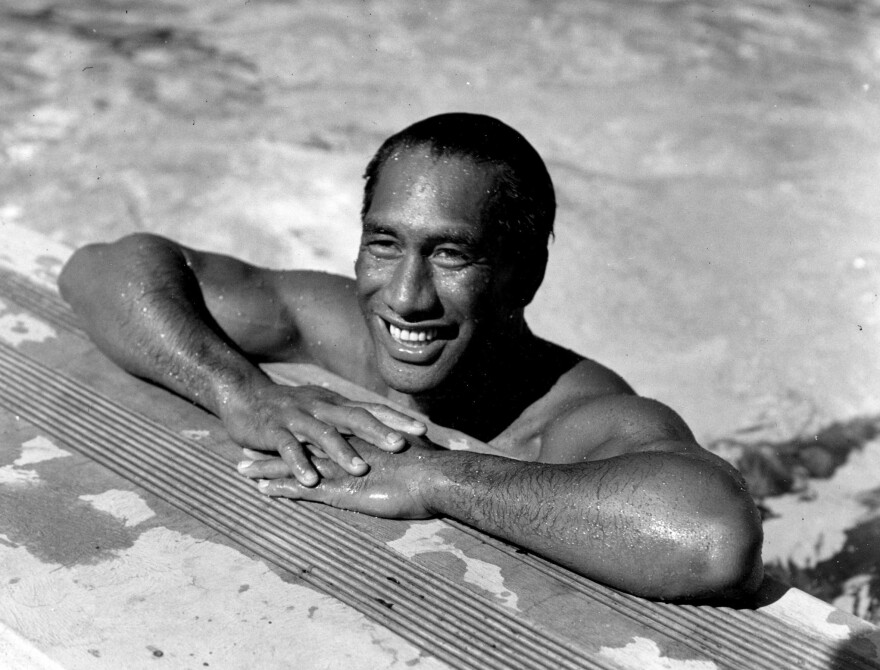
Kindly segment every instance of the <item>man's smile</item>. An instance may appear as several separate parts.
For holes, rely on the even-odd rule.
[[[437,328],[415,329],[403,329],[389,323],[388,325],[390,334],[395,341],[401,344],[414,345],[418,345],[432,342],[437,336]]]
[[[458,328],[451,326],[434,324],[421,326],[413,324],[394,323],[383,317],[374,315],[379,336],[383,343],[383,347],[391,358],[401,362],[418,365],[430,365],[437,361],[448,344],[457,337]]]

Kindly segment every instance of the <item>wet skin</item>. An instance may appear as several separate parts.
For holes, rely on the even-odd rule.
[[[304,499],[393,518],[448,516],[529,549],[585,575],[638,594],[660,598],[736,597],[753,591],[761,579],[759,519],[741,479],[728,465],[699,447],[682,419],[662,404],[636,396],[622,379],[607,368],[530,334],[522,313],[540,282],[543,266],[512,263],[495,223],[484,216],[487,193],[493,186],[491,171],[460,158],[434,159],[417,150],[403,153],[383,166],[365,222],[354,279],[312,272],[265,270],[229,257],[197,251],[151,235],[133,235],[112,244],[87,246],[74,254],[61,276],[60,286],[99,347],[128,371],[163,385],[217,414],[236,443],[272,456],[240,463],[241,474],[264,481],[260,489],[270,495]],[[290,387],[273,384],[254,362],[271,360],[315,363],[427,415],[432,421],[474,435],[470,452],[441,450],[419,438],[426,426],[387,406],[357,403],[319,387]]]
[[[493,187],[493,172],[462,159],[426,157],[427,150],[404,153],[387,162],[381,173],[370,208],[364,217],[362,238],[356,266],[358,300],[374,345],[378,372],[389,388],[399,393],[418,396],[439,388],[444,382],[473,375],[480,366],[481,355],[519,332],[510,333],[523,302],[512,279],[512,268],[503,253],[497,232],[483,220],[487,194]]]

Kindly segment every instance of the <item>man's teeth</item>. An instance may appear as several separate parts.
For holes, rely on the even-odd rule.
[[[437,329],[410,330],[403,329],[388,323],[391,336],[398,342],[410,344],[427,343],[433,341],[436,337],[437,333]]]

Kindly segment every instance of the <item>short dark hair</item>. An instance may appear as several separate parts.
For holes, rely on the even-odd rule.
[[[528,141],[512,127],[491,116],[467,113],[448,113],[426,118],[387,138],[370,161],[364,174],[365,182],[362,218],[368,213],[381,169],[390,157],[404,150],[427,146],[435,157],[456,156],[496,167],[495,186],[484,213],[511,234],[511,242],[518,255],[530,255],[535,252],[546,253],[548,241],[553,232],[556,204],[552,181],[541,157]]]

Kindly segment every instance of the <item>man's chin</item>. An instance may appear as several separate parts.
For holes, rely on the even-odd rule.
[[[447,376],[433,366],[420,366],[402,363],[395,361],[389,361],[380,367],[380,373],[386,385],[398,393],[409,395],[417,395],[431,392],[440,387]]]

